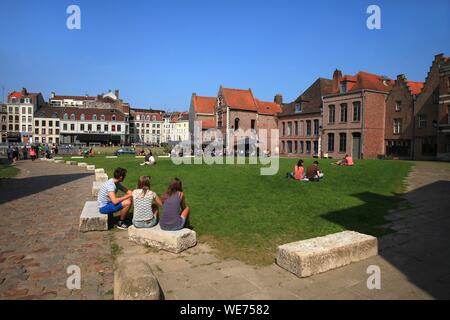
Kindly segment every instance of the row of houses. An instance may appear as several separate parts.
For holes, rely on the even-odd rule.
[[[187,112],[174,112],[170,113],[160,110],[131,108],[129,104],[120,99],[118,90],[95,96],[67,96],[52,94],[46,103],[41,93],[30,93],[24,88],[20,91],[9,93],[7,103],[1,106],[0,121],[0,127],[1,131],[0,142],[19,143],[43,143],[101,145],[158,144],[189,140],[189,121]]]
[[[340,70],[335,70],[331,79],[319,78],[292,102],[284,103],[282,95],[277,94],[272,102],[263,102],[255,98],[251,90],[230,89],[221,87],[216,97],[192,95],[190,110],[191,136],[194,121],[200,121],[204,130],[211,129],[220,129],[225,137],[238,128],[259,130],[279,128],[279,153],[284,156],[311,157],[327,156],[341,159],[346,153],[357,159],[390,158],[399,159],[450,160],[450,59],[439,53],[434,59],[424,82],[412,81],[402,74],[395,79],[367,72],[359,72],[354,75],[343,75]],[[259,145],[264,149],[270,149],[270,145]]]

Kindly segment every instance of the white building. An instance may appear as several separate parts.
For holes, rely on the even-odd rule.
[[[175,113],[168,114],[164,117],[164,121],[163,134],[162,142],[166,143],[188,141],[190,136],[189,129],[189,112],[173,112]]]
[[[165,112],[159,110],[143,109],[138,109],[132,108],[130,114],[131,112],[130,121],[130,138],[132,143],[145,144],[159,144],[162,142],[162,138],[164,121],[163,117]]]

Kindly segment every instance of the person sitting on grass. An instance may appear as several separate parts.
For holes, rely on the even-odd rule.
[[[289,178],[292,178],[296,180],[303,180],[305,177],[304,172],[305,174],[305,170],[303,164],[303,160],[298,160],[298,161],[294,169],[294,172],[291,172],[287,174],[288,179]]]
[[[335,165],[349,166],[353,166],[354,164],[352,157],[347,154],[346,154],[343,159],[335,163]]]
[[[320,170],[318,161],[314,161],[312,165],[309,166],[306,173],[306,177],[309,181],[318,182],[324,175]]]
[[[141,176],[138,181],[138,185],[136,189],[132,192],[133,198],[134,213],[133,220],[133,225],[137,228],[151,228],[157,225],[159,216],[158,208],[163,206],[161,200],[155,192],[151,191],[150,182],[151,178],[147,176]]]
[[[160,226],[162,230],[169,231],[175,231],[182,230],[187,224],[189,216],[190,210],[187,206],[185,200],[185,196],[182,190],[182,184],[181,179],[175,178],[171,183],[166,191],[162,197],[163,205],[163,212],[162,216],[160,220]]]
[[[144,163],[141,164],[141,166],[150,165],[155,165],[156,163],[155,158],[154,158],[152,153],[150,150],[149,152],[145,157]]]
[[[113,214],[120,211],[120,220],[117,226],[119,229],[126,230],[130,225],[126,222],[126,218],[131,205],[132,192],[127,190],[125,195],[122,197],[117,197],[116,193],[119,189],[126,190],[121,184],[125,179],[128,170],[121,168],[117,168],[114,172],[114,178],[110,179],[105,183],[101,187],[98,194],[97,205],[101,214]]]

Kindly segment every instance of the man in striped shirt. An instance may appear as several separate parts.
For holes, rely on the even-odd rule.
[[[114,172],[114,178],[110,179],[105,183],[101,187],[98,194],[97,205],[101,214],[113,214],[120,211],[120,220],[117,227],[120,229],[125,230],[130,226],[126,221],[126,217],[131,207],[132,201],[132,192],[123,187],[121,183],[123,182],[127,174],[127,170],[122,168],[117,168]],[[116,192],[120,189],[126,193],[123,197],[117,197]]]

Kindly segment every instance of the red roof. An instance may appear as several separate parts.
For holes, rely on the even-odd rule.
[[[420,82],[406,81],[406,83],[408,87],[412,94],[416,95],[420,94],[424,86],[424,83],[422,82]]]
[[[258,107],[258,113],[260,114],[264,114],[275,115],[281,112],[282,112],[282,110],[281,106],[273,102],[266,102],[256,99],[256,100]]]
[[[214,97],[194,96],[193,102],[194,104],[194,109],[196,113],[199,113],[214,114],[215,110],[216,98]]]
[[[47,106],[41,108],[35,112],[35,117],[48,118],[58,118],[64,121],[64,115],[66,114],[69,121],[72,114],[76,117],[74,118],[79,121],[81,119],[81,115],[85,115],[84,116],[85,121],[89,121],[93,120],[93,116],[96,115],[97,121],[101,121],[101,117],[104,116],[106,121],[112,121],[112,116],[115,115],[118,122],[125,120],[125,115],[121,111],[114,109],[106,109],[88,108],[66,107],[55,107]]]
[[[223,97],[226,104],[232,108],[235,109],[254,111],[258,111],[258,107],[255,99],[250,89],[247,90],[237,89],[222,88],[221,93]]]
[[[179,121],[188,121],[189,119],[189,113],[187,112],[176,112],[172,114],[171,117],[170,121],[173,123],[175,123]]]
[[[216,128],[216,122],[214,118],[210,118],[212,119],[205,119],[201,120],[202,125],[202,129],[211,129]]]
[[[341,82],[347,82],[347,92],[351,92],[360,90],[364,89],[368,89],[385,92],[389,92],[392,88],[395,83],[395,81],[382,76],[365,72],[359,71],[355,76],[347,75],[342,78]],[[340,93],[340,88],[338,88],[336,93]]]

